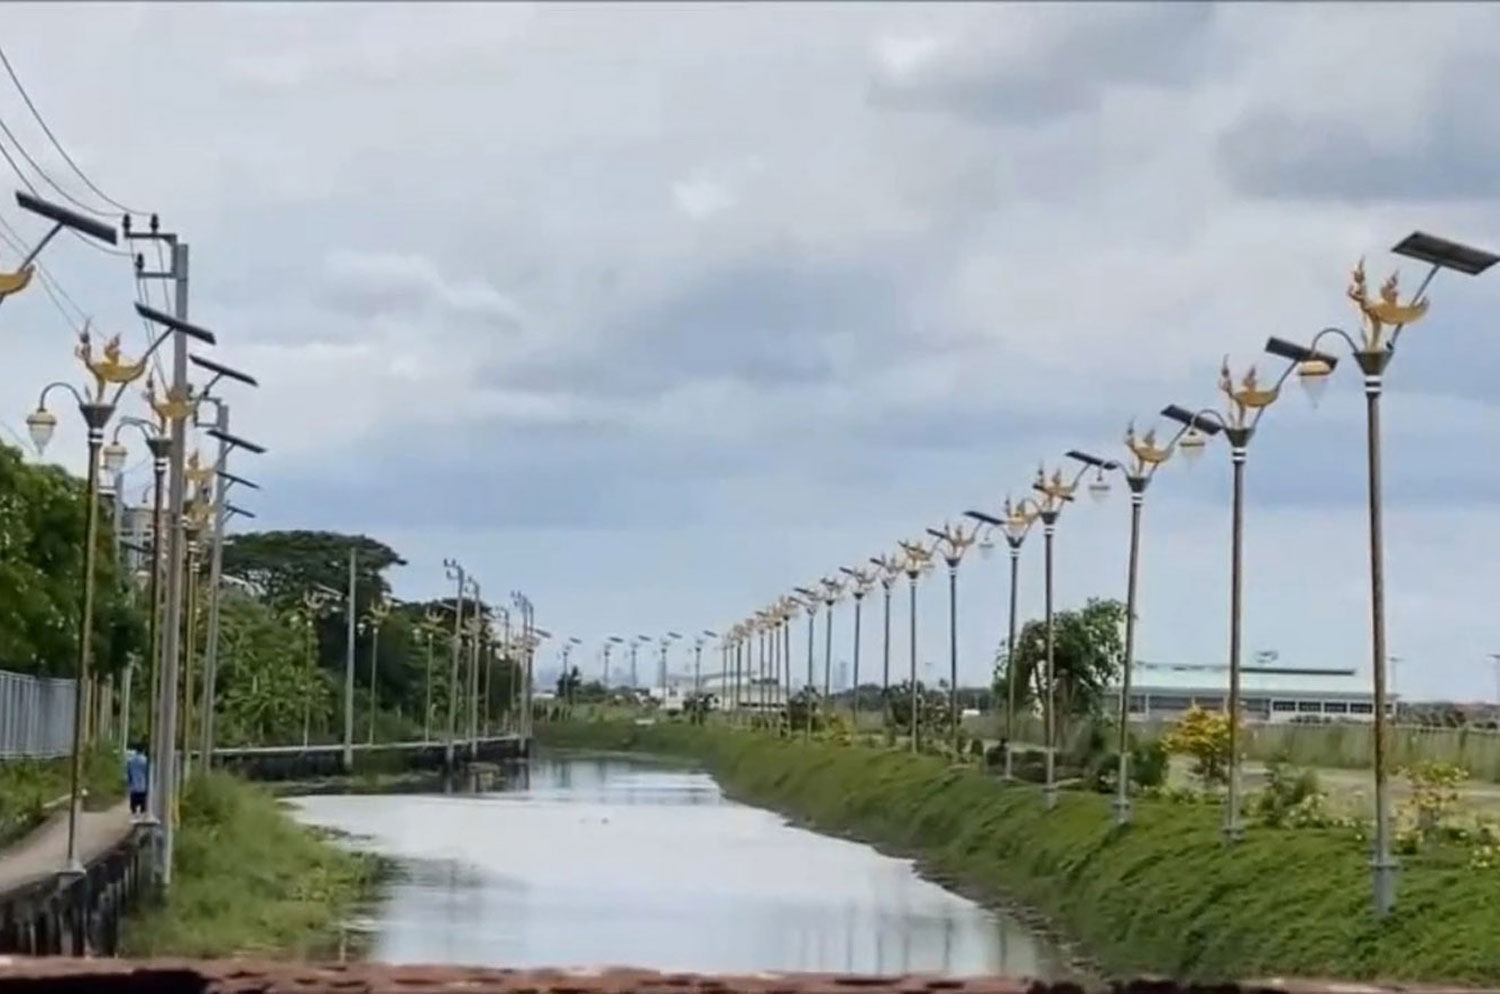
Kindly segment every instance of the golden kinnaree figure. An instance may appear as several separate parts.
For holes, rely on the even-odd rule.
[[[1386,347],[1385,330],[1414,323],[1426,314],[1429,302],[1425,299],[1401,303],[1399,299],[1399,276],[1394,273],[1382,284],[1375,299],[1369,296],[1363,258],[1352,271],[1347,294],[1361,313],[1365,351],[1375,351]]]
[[[1221,365],[1219,386],[1231,403],[1233,420],[1236,425],[1243,426],[1247,411],[1267,407],[1277,399],[1280,389],[1276,387],[1264,388],[1260,386],[1257,372],[1254,366],[1249,367],[1237,387],[1234,383],[1226,355]]]
[[[1133,421],[1127,427],[1124,439],[1125,444],[1139,463],[1138,469],[1164,462],[1170,457],[1170,450],[1158,446],[1156,442],[1157,436],[1155,428],[1147,430],[1143,435],[1137,436]]]
[[[29,285],[35,269],[28,265],[16,271],[7,273],[0,273],[0,298],[22,291]]]
[[[75,354],[89,370],[96,383],[97,399],[103,400],[108,385],[122,385],[130,383],[139,378],[146,371],[147,359],[132,363],[122,359],[120,337],[116,335],[107,340],[98,359],[94,358],[89,322],[85,322],[84,328],[79,334],[79,343],[75,349]]]

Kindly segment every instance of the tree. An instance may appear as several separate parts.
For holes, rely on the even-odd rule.
[[[386,597],[389,588],[382,574],[390,568],[405,562],[391,547],[372,538],[322,531],[268,531],[235,534],[224,539],[222,573],[251,585],[273,605],[286,610],[299,604],[305,592],[319,585],[345,593],[349,585],[349,550],[356,551],[356,607],[361,616],[375,599]]]
[[[304,712],[312,714],[314,731],[328,732],[333,730],[332,704],[334,699],[332,680],[322,671],[307,668],[304,628],[259,599],[228,589],[220,597],[222,664],[217,683],[219,710],[219,738],[225,742],[288,742],[300,740]]]
[[[83,557],[85,494],[83,483],[57,467],[25,464],[19,451],[0,444],[0,667],[47,675],[72,676],[76,658]],[[130,657],[144,652],[146,627],[143,613],[135,606],[133,594],[115,566],[114,543],[107,512],[101,511],[94,580],[95,610],[92,634],[95,675],[119,674]]]
[[[1106,709],[1105,692],[1118,681],[1123,663],[1124,604],[1116,600],[1090,599],[1082,609],[1055,612],[1054,672],[1056,683],[1056,704],[1060,714],[1076,717],[1098,716]],[[1016,682],[1015,706],[1021,712],[1038,707],[1045,698],[1046,654],[1046,624],[1041,618],[1027,621],[1018,637],[1014,651],[1005,655],[996,670],[993,692],[996,702],[1008,702],[1011,674]]]
[[[1230,723],[1228,715],[1220,711],[1210,711],[1194,706],[1163,734],[1161,743],[1168,753],[1190,756],[1194,762],[1193,772],[1205,786],[1218,786],[1227,782],[1230,757]]]

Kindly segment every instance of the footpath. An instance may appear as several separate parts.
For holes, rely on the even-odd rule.
[[[64,809],[34,831],[0,852],[0,897],[21,889],[65,869],[67,849],[68,812]],[[127,802],[123,801],[104,811],[81,811],[78,825],[78,857],[84,865],[111,849],[131,833],[133,825]]]

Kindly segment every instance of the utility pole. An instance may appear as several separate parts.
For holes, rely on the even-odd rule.
[[[264,454],[265,448],[230,434],[230,409],[228,404],[211,392],[220,379],[228,378],[253,387],[259,386],[255,379],[241,372],[195,355],[189,361],[214,374],[201,393],[200,401],[211,401],[216,407],[215,422],[209,433],[219,443],[214,468],[214,520],[210,555],[207,632],[204,659],[203,690],[200,752],[204,771],[211,768],[214,739],[214,718],[215,712],[223,541],[226,522],[231,512],[227,497],[230,487],[238,483],[256,490],[259,485],[227,472],[227,458],[233,448],[243,448],[255,454]]]
[[[452,642],[448,702],[447,739],[445,749],[445,769],[452,771],[455,765],[455,743],[457,727],[458,682],[463,626],[463,606],[467,576],[462,566],[456,560],[444,559],[444,566],[448,579],[456,582],[456,595],[454,615],[454,628]]]
[[[165,616],[162,631],[160,667],[162,675],[157,711],[161,715],[152,752],[156,774],[150,816],[160,825],[158,862],[163,886],[171,884],[177,802],[178,758],[176,754],[178,687],[184,590],[184,514],[187,417],[195,406],[188,381],[187,333],[174,327],[172,355],[172,381],[167,400],[169,428],[167,539]],[[137,274],[143,279],[166,279],[174,283],[174,317],[185,325],[189,316],[189,245],[172,233],[160,232],[158,216],[152,215],[147,234],[134,234],[123,224],[126,238],[167,242],[171,268],[158,272],[145,272],[141,255],[136,258]]]
[[[351,547],[349,554],[349,567],[346,618],[346,657],[345,678],[343,768],[346,773],[352,773],[353,767],[355,653],[357,633],[357,598],[356,591],[357,569],[357,548]]]

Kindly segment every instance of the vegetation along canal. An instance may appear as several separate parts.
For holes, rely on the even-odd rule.
[[[300,819],[339,830],[399,866],[374,913],[373,960],[518,967],[622,965],[713,972],[798,970],[1057,976],[1065,960],[1019,923],[921,879],[908,862],[885,856],[868,847],[794,828],[776,814],[729,801],[707,774],[645,760],[611,757],[554,757],[535,760],[502,789],[475,795],[311,795],[295,801]]]

